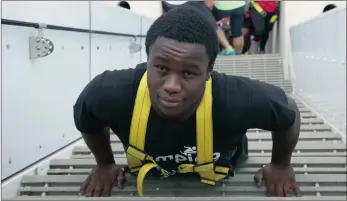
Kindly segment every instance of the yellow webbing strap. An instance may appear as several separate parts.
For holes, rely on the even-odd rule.
[[[152,169],[157,167],[157,164],[152,163],[148,163],[144,165],[143,166],[140,170],[138,174],[137,181],[137,187],[138,193],[140,197],[143,197],[143,185],[144,179],[147,173]]]
[[[151,106],[151,103],[149,98],[149,91],[147,85],[147,72],[145,72],[141,80],[139,85],[135,102],[134,110],[133,110],[131,126],[130,131],[130,135],[129,144],[134,146],[138,149],[144,152],[145,138],[147,127],[148,118]]]
[[[265,12],[257,2],[253,1],[251,1],[252,6],[255,8],[257,12],[263,15],[263,16],[267,14],[267,12]],[[270,19],[270,23],[274,23],[278,18],[278,15],[277,14],[273,15]]]
[[[255,8],[258,13],[262,14],[266,14],[266,13],[257,2],[253,1],[251,1],[252,6]]]
[[[162,173],[164,177],[168,172],[160,168],[152,157],[147,155],[144,150],[148,119],[151,106],[148,87],[147,86],[147,72],[145,72],[142,78],[138,89],[134,107],[131,125],[129,141],[129,145],[126,152],[130,172],[134,173],[138,173],[137,182],[137,189],[140,196],[143,196],[143,183],[145,176],[151,169],[155,168]],[[199,173],[201,177],[201,181],[204,183],[214,185],[215,182],[227,176],[229,171],[229,167],[214,166],[213,153],[213,138],[212,115],[212,82],[210,78],[206,84],[205,92],[201,103],[198,108],[196,117],[197,141],[197,164],[183,164],[178,168],[178,172],[182,173],[195,172]]]
[[[197,146],[197,164],[183,164],[179,166],[178,171],[180,173],[196,172],[200,174],[201,180],[202,182],[207,184],[214,185],[215,183],[215,178],[213,154],[213,139],[212,116],[212,82],[210,78],[206,83],[206,87],[204,95],[199,106],[197,110],[196,117]]]
[[[277,14],[273,15],[270,19],[270,23],[273,23],[271,24],[275,23],[278,18],[278,15]]]
[[[213,120],[212,115],[212,83],[210,78],[206,84],[205,92],[199,107],[198,106],[196,117],[197,146],[197,165],[195,169],[200,175],[203,183],[211,184],[215,184],[214,162],[213,157],[213,131],[212,124]]]

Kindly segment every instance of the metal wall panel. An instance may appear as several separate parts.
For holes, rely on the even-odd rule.
[[[129,34],[139,35],[141,30],[140,27],[141,19],[140,15],[129,10],[118,7],[113,6],[100,2],[96,2],[92,1],[91,4],[91,30],[100,30],[109,32],[113,32]]]
[[[35,60],[29,60],[29,36],[38,34],[34,28],[19,27],[7,25],[2,25],[2,74],[2,116],[3,120],[2,131],[2,179],[37,161],[43,157],[59,149],[80,137],[80,134],[76,131],[73,120],[72,107],[78,95],[89,79],[89,34],[72,32],[47,30],[44,31],[44,36],[54,42],[55,48],[52,54],[46,57]]]
[[[2,179],[6,178],[81,137],[74,125],[72,107],[81,91],[91,78],[106,70],[133,68],[141,61],[141,51],[132,52],[130,47],[133,42],[140,44],[141,37],[135,39],[132,35],[139,35],[141,31],[141,16],[128,10],[95,2],[56,2],[5,2],[3,8],[3,18],[13,20],[62,26],[73,28],[92,29],[98,31],[114,33],[87,33],[72,31],[65,31],[48,29],[43,31],[43,36],[53,42],[54,50],[51,55],[31,61],[29,55],[29,36],[37,36],[38,30],[28,27],[9,25],[2,25],[3,72],[2,101],[3,114],[2,137],[3,135]],[[129,34],[129,36],[120,36],[119,34]]]
[[[290,33],[291,39],[293,68],[294,78],[293,83],[295,88],[295,92],[309,105],[343,134],[346,135],[346,8],[335,10],[296,26],[291,29]]]
[[[2,19],[8,19],[21,21],[41,23],[50,24],[61,26],[71,27],[85,29],[89,29],[89,1],[2,1]]]
[[[117,36],[113,36],[97,34],[92,34],[91,39],[91,78],[92,78],[106,70],[125,69],[130,68],[134,68],[140,61],[140,52],[134,53],[130,53],[129,46],[133,38],[131,37]]]

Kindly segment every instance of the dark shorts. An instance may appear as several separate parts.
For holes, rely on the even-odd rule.
[[[244,17],[243,26],[243,28],[246,28],[250,30],[250,31],[254,28],[253,25],[252,19],[250,17],[248,18]]]
[[[213,15],[216,20],[217,21],[218,21],[225,17],[230,17],[230,26],[232,33],[232,37],[234,38],[242,36],[242,32],[241,30],[243,26],[244,12],[245,6],[242,6],[242,7],[232,10],[218,10],[217,8],[213,7],[212,12]]]

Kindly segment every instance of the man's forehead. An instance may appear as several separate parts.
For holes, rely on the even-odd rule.
[[[204,54],[206,53],[206,49],[204,45],[195,43],[181,42],[174,39],[162,37],[158,37],[154,44],[153,43],[153,48],[157,51],[162,51],[167,48],[180,49],[178,50],[183,51],[188,54]]]

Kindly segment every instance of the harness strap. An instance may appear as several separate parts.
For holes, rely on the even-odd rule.
[[[126,150],[126,155],[130,172],[137,174],[137,188],[139,196],[143,196],[143,182],[146,175],[150,170],[155,169],[160,172],[163,177],[167,177],[169,175],[167,171],[161,168],[155,161],[155,160],[144,151],[146,131],[147,131],[147,124],[151,106],[147,84],[147,72],[145,72],[142,78],[138,89],[132,117],[129,144]],[[219,180],[228,176],[230,167],[215,166],[213,158],[213,138],[212,115],[212,82],[210,78],[206,83],[206,87],[204,95],[200,104],[197,110],[196,120],[197,140],[197,164],[183,164],[178,167],[178,173],[187,173],[192,172],[199,173],[201,178],[201,182],[206,184],[213,185]]]
[[[252,7],[256,9],[255,10],[259,13],[264,17],[267,15],[267,12],[262,9],[264,8],[261,8],[261,7],[257,2],[253,1],[251,1]],[[274,23],[278,18],[278,16],[279,15],[275,14],[270,18],[270,23]]]

